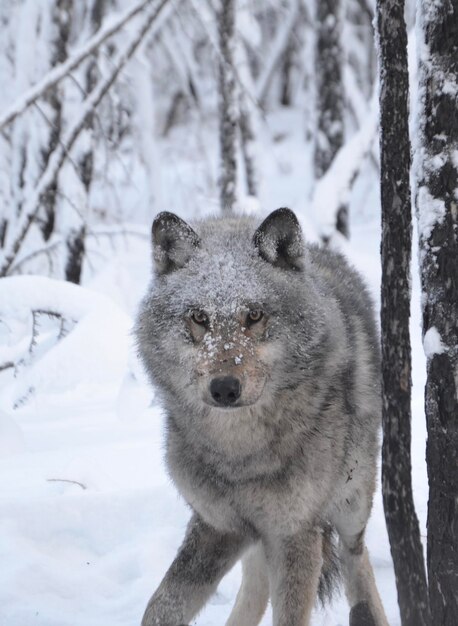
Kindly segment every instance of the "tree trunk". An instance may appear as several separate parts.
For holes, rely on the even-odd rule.
[[[317,4],[316,20],[317,24],[316,56],[317,88],[317,104],[318,118],[317,123],[318,133],[315,150],[315,178],[321,178],[330,166],[334,157],[343,144],[343,115],[344,109],[342,71],[341,18],[341,0],[320,0]]]
[[[338,151],[342,147],[344,138],[344,90],[342,74],[342,45],[341,41],[342,21],[342,11],[341,0],[319,0],[316,5],[316,21],[317,25],[316,54],[317,104],[317,134],[315,142],[314,167],[315,171],[315,178],[319,179],[326,173]],[[339,208],[336,218],[336,229],[345,236],[349,236],[348,217],[348,208],[344,206]]]
[[[83,225],[78,229],[72,229],[66,239],[67,257],[65,268],[65,279],[70,282],[77,284],[81,283],[82,268],[85,252],[85,226]]]
[[[55,0],[55,5],[50,9],[53,29],[53,36],[50,45],[51,50],[50,59],[50,67],[52,68],[66,60],[67,56],[67,46],[69,38],[73,5],[73,0]],[[49,119],[52,125],[49,132],[49,139],[46,148],[42,150],[42,169],[44,170],[60,139],[62,124],[62,96],[60,87],[56,85],[45,94],[44,100],[50,109]],[[48,189],[42,200],[45,216],[41,228],[44,240],[48,241],[54,231],[55,219],[55,210],[57,191],[57,180]]]
[[[234,69],[235,31],[235,0],[221,0],[221,7],[218,17],[220,55],[219,66],[219,88],[220,148],[220,175],[219,179],[220,193],[220,205],[223,213],[232,213],[236,200],[237,163],[236,156],[237,112],[236,83]]]
[[[237,42],[235,55],[238,78],[240,82],[240,87],[238,91],[238,102],[239,106],[238,117],[238,123],[240,131],[241,146],[241,150],[243,157],[246,187],[248,195],[258,197],[260,180],[258,164],[259,151],[258,149],[257,132],[259,124],[257,122],[257,112],[253,103],[255,87],[243,41],[239,38]]]
[[[382,342],[382,409],[383,431],[382,464],[382,485],[385,516],[394,566],[402,626],[425,626],[430,624],[425,567],[418,522],[414,507],[411,478],[411,353],[409,332],[411,240],[410,147],[408,123],[408,101],[409,89],[407,55],[407,37],[404,19],[404,2],[400,0],[377,0],[377,21],[380,73],[380,126],[382,229],[382,285],[381,320]]]
[[[76,284],[80,284],[85,253],[85,238],[86,228],[84,223],[73,227],[67,237],[66,253],[67,257],[65,267],[65,279]],[[92,142],[86,142],[85,146],[79,156],[78,163],[79,175],[84,188],[86,206],[82,207],[83,213],[87,213],[94,166],[93,159],[93,147]],[[85,92],[90,93],[95,87],[97,83],[97,66],[98,50],[89,58],[85,73]],[[91,35],[100,29],[104,13],[106,0],[94,0],[90,13],[90,29]],[[95,114],[93,113],[88,116],[85,127],[89,135],[93,135]]]
[[[458,193],[458,117],[457,111],[458,81],[458,7],[453,0],[425,1],[417,4],[421,38],[420,80],[419,91],[419,141],[415,155],[415,173],[417,181],[416,203],[419,228],[420,260],[422,292],[424,346],[427,358],[427,380],[425,394],[425,407],[428,433],[427,448],[427,460],[429,484],[427,558],[429,583],[429,595],[433,625],[450,626],[457,624],[458,614]]]
[[[254,131],[253,122],[247,101],[246,95],[240,93],[239,100],[239,122],[241,141],[241,145],[245,169],[245,176],[248,195],[258,197],[258,178],[255,160],[255,153],[256,137]]]

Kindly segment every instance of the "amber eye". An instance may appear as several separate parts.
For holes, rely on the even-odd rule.
[[[248,314],[248,320],[249,324],[253,324],[260,321],[263,317],[264,313],[261,309],[251,309]]]
[[[208,322],[208,317],[204,311],[200,310],[193,310],[191,313],[191,319],[197,324],[202,325],[206,325]]]

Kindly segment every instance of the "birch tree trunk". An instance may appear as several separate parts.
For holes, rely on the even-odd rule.
[[[238,91],[238,102],[239,106],[238,117],[238,123],[240,131],[241,149],[244,164],[246,188],[248,195],[258,198],[260,178],[258,163],[259,153],[257,137],[257,133],[259,126],[257,118],[257,112],[253,103],[255,87],[251,73],[247,56],[243,41],[238,37],[235,54],[237,73],[240,83],[240,87]]]
[[[382,257],[381,325],[382,337],[382,407],[383,433],[382,462],[382,486],[385,515],[395,573],[402,626],[427,626],[430,622],[424,561],[418,523],[413,500],[411,476],[411,352],[409,332],[411,241],[410,147],[408,121],[409,81],[407,59],[407,37],[404,19],[404,0],[377,0],[376,14],[379,50],[380,80],[380,128],[382,227],[381,253]]]
[[[317,114],[317,131],[314,160],[315,178],[319,179],[325,174],[344,141],[344,126],[343,122],[344,108],[344,90],[342,74],[342,44],[341,40],[342,24],[342,11],[341,0],[319,0],[316,4],[316,22],[317,26],[316,45]],[[336,229],[345,236],[349,237],[348,214],[348,207],[344,205],[338,208],[336,219]]]
[[[425,394],[425,408],[428,432],[427,457],[429,484],[427,556],[429,582],[429,595],[433,625],[451,626],[457,623],[458,615],[458,114],[457,110],[458,88],[458,8],[454,0],[424,1],[417,3],[419,25],[420,74],[418,130],[419,143],[416,150],[415,171],[417,186],[416,203],[419,228],[420,262],[422,293],[424,346],[427,358],[427,380]]]
[[[233,211],[236,200],[237,165],[236,154],[237,114],[237,106],[236,83],[234,69],[235,39],[235,0],[221,0],[221,6],[218,16],[219,42],[220,49],[219,70],[219,117],[220,147],[220,175],[219,179],[220,193],[220,205],[223,213],[229,213]]]

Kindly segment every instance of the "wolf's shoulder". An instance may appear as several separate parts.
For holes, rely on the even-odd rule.
[[[315,280],[338,301],[341,308],[346,316],[355,315],[362,319],[364,324],[371,334],[376,334],[376,325],[373,299],[361,274],[351,264],[343,254],[318,245],[314,244],[308,246],[310,263],[310,271]]]

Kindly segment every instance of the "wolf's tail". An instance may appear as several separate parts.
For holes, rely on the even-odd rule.
[[[323,529],[323,539],[322,548],[323,564],[318,589],[318,596],[320,601],[323,605],[330,601],[334,593],[339,586],[341,581],[341,577],[340,562],[337,547],[336,533],[331,526],[327,525]]]

